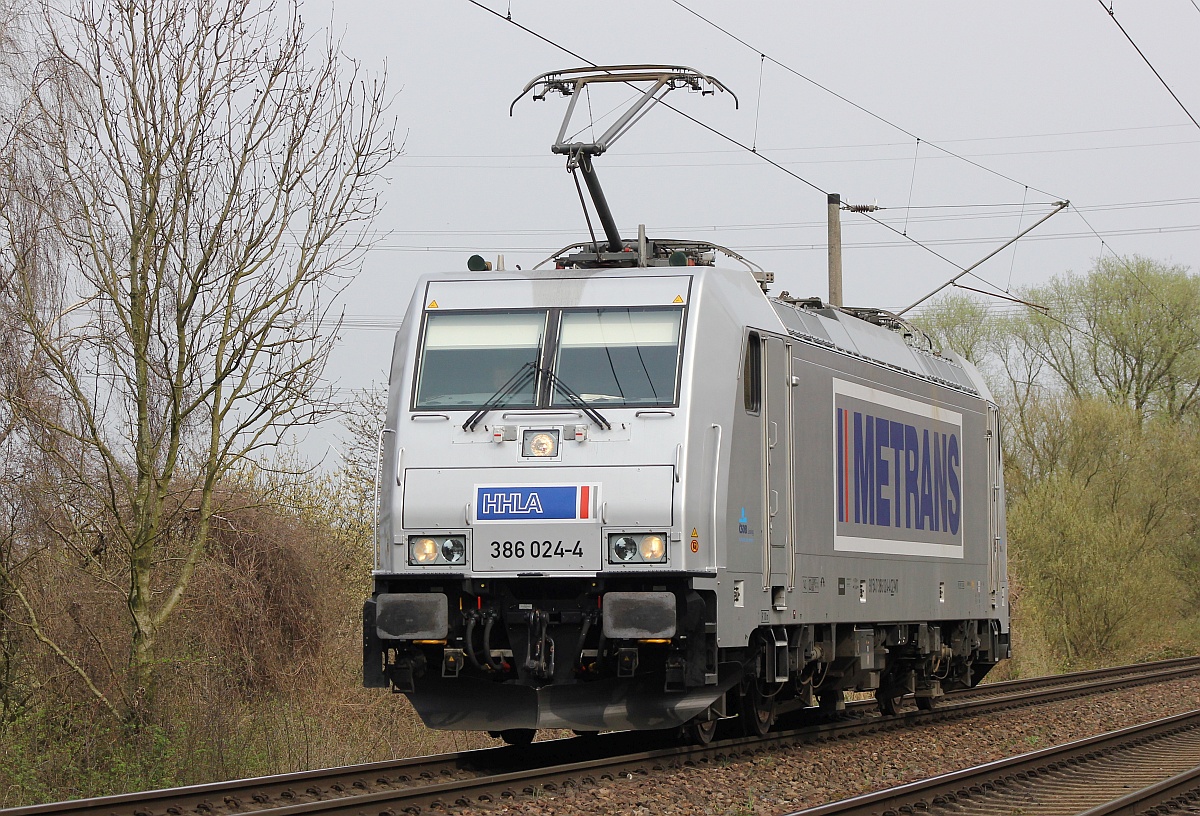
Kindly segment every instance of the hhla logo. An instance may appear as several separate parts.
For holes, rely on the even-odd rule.
[[[481,514],[540,514],[544,513],[538,492],[499,492],[481,493],[480,510]]]

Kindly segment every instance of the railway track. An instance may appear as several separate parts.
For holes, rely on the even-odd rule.
[[[1115,814],[1170,813],[1174,808],[1195,814],[1200,797],[1200,711],[1194,711],[917,782],[796,812],[788,816],[893,816],[920,811],[931,816],[1012,813],[1037,814],[1041,816],[1097,816]]]
[[[730,760],[791,745],[906,728],[914,724],[966,717],[995,710],[1032,705],[1200,674],[1200,658],[1189,658],[994,684],[949,694],[933,712],[905,711],[890,717],[875,716],[873,700],[847,704],[846,714],[835,721],[819,721],[808,710],[783,720],[765,739],[721,738],[706,747],[680,746],[665,738],[632,732],[538,743],[522,748],[504,747],[73,801],[5,810],[3,816],[32,816],[46,814],[129,816],[212,816],[248,812],[278,816],[309,813],[357,813],[388,814],[421,813],[427,809],[496,800],[560,788],[647,775],[658,770]]]

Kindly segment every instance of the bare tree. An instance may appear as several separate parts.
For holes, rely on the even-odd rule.
[[[55,435],[72,441],[80,456],[59,456],[56,464],[86,488],[98,515],[65,536],[104,535],[123,555],[128,582],[124,592],[132,631],[126,700],[135,714],[152,691],[159,633],[180,602],[208,542],[217,488],[224,476],[287,434],[322,418],[333,406],[322,376],[338,323],[329,306],[367,247],[367,228],[378,210],[379,176],[398,152],[386,120],[385,81],[366,79],[332,41],[314,42],[306,34],[295,1],[195,0],[81,0],[64,14],[45,4],[47,56],[40,68],[46,78],[32,98],[43,126],[31,144],[67,181],[59,201],[41,208],[62,251],[70,305],[48,315],[24,278],[23,326],[48,365],[57,404],[37,416]]]
[[[0,1],[0,708],[7,717],[16,714],[40,683],[29,680],[33,672],[26,647],[36,618],[26,575],[45,550],[46,537],[39,534],[45,508],[46,487],[55,482],[47,458],[41,452],[41,429],[21,407],[35,403],[52,409],[44,383],[43,359],[25,329],[24,313],[27,305],[35,311],[53,311],[60,290],[55,272],[59,245],[47,238],[48,212],[56,207],[62,179],[53,163],[28,148],[28,140],[45,124],[31,98],[39,62],[35,8],[21,0]]]
[[[385,419],[387,403],[387,389],[373,384],[369,388],[356,391],[342,423],[350,435],[341,441],[343,464],[338,474],[340,492],[349,503],[347,518],[355,520],[353,533],[358,541],[368,545],[372,540],[375,518],[377,512],[379,460],[382,445],[381,434]]]

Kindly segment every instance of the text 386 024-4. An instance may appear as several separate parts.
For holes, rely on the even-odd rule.
[[[555,559],[571,557],[583,557],[582,541],[564,544],[563,540],[553,541],[549,540],[513,541],[504,541],[492,540],[489,545],[491,558],[523,558],[527,557],[546,559]]]

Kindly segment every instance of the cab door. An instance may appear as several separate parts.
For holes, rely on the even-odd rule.
[[[794,549],[795,533],[793,415],[791,355],[791,343],[781,338],[764,336],[763,402],[764,406],[763,429],[765,517],[764,521],[763,588],[772,593],[772,604],[778,608],[786,606],[786,595],[794,586]]]
[[[733,606],[765,613],[770,605],[769,531],[768,457],[769,425],[767,416],[766,381],[768,346],[766,338],[759,332],[752,329],[745,334],[739,403],[734,412],[730,440],[729,501],[727,507],[728,570],[738,576],[732,578],[735,589]]]

